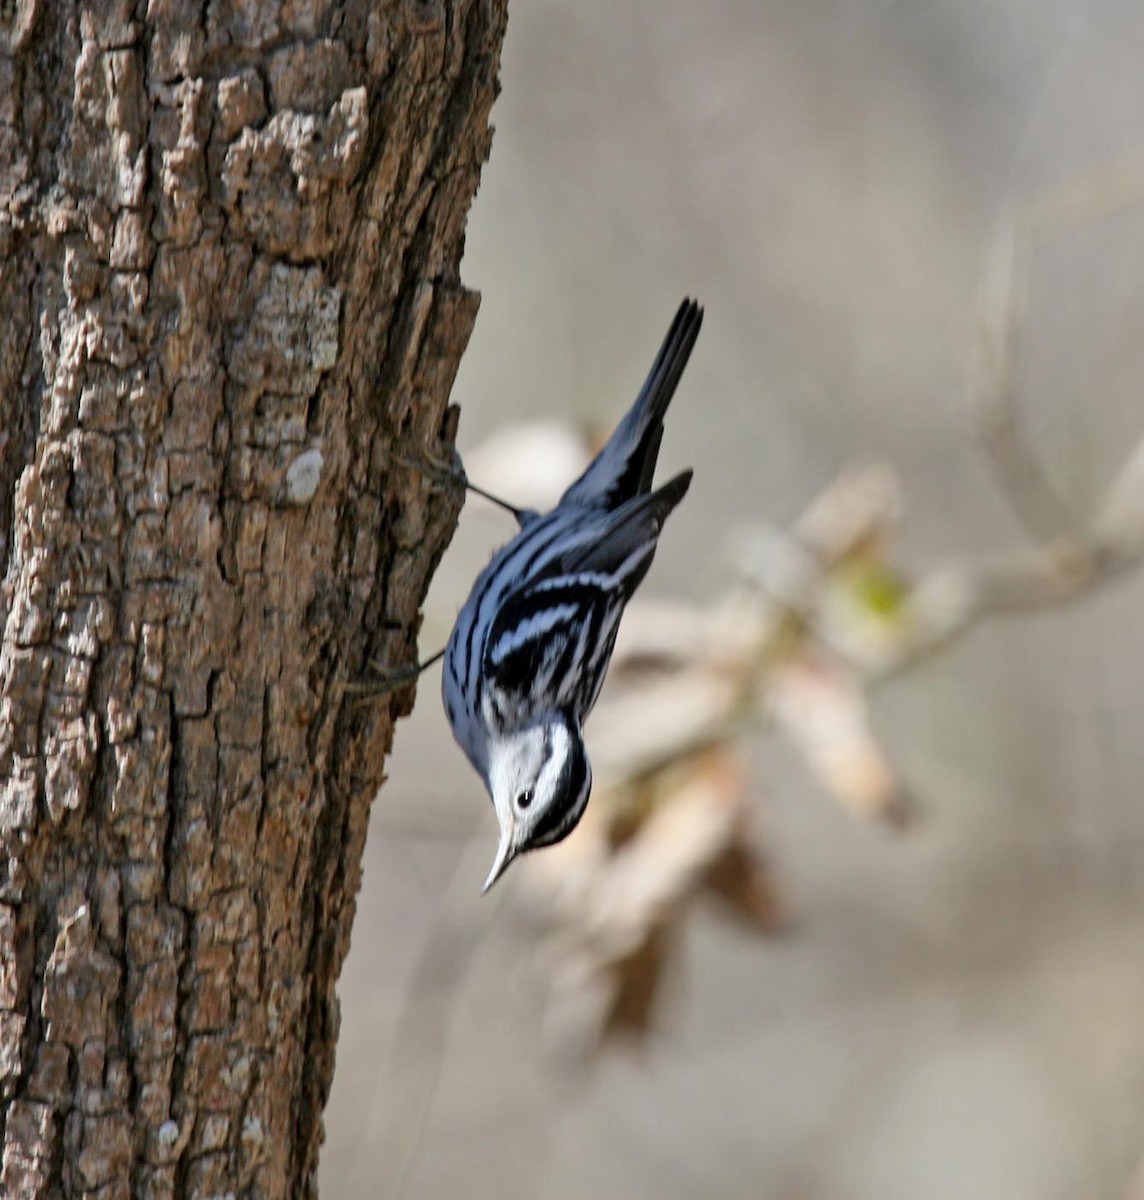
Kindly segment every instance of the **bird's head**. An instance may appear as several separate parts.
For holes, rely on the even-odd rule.
[[[537,723],[498,739],[490,749],[488,780],[500,829],[498,851],[483,890],[487,891],[519,854],[559,842],[576,827],[588,802],[592,781],[591,770],[578,725],[563,716]]]

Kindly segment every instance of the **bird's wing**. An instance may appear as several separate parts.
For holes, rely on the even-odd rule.
[[[483,650],[483,676],[495,688],[505,724],[526,720],[536,713],[570,706],[582,717],[593,704],[607,666],[622,609],[649,568],[663,522],[688,489],[692,472],[683,472],[652,494],[635,498],[615,512],[579,523],[567,549],[553,555],[543,572],[505,597],[493,621]]]
[[[613,512],[598,536],[584,541],[560,556],[560,571],[565,574],[596,573],[607,576],[630,598],[649,568],[664,521],[685,495],[690,485],[693,472],[686,470],[652,493],[636,497]]]
[[[523,724],[540,713],[572,708],[583,716],[583,699],[595,697],[595,680],[601,643],[610,645],[624,601],[623,593],[607,576],[585,570],[574,574],[551,574],[512,593],[502,604],[490,629],[483,653],[482,673],[494,699],[497,720],[506,727]]]
[[[560,504],[613,509],[634,497],[650,491],[659,447],[663,434],[663,419],[697,339],[703,319],[703,310],[696,302],[688,299],[681,304],[637,398],[606,444],[581,475],[564,493]]]

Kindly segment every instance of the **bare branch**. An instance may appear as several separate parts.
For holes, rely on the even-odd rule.
[[[1028,300],[1029,273],[1036,244],[1029,226],[1018,218],[1000,235],[986,272],[982,298],[979,331],[971,368],[970,409],[997,480],[1019,522],[1033,539],[1039,541],[1075,534],[1077,521],[1051,482],[1030,441],[1018,402],[1019,368]]]
[[[1020,206],[998,240],[986,271],[969,394],[970,409],[1000,485],[1019,521],[1035,542],[1087,541],[1083,527],[1053,484],[1029,439],[1018,401],[1021,351],[1023,345],[1032,265],[1039,250],[1067,230],[1104,218],[1144,200],[1144,162],[1118,161],[1076,177]]]

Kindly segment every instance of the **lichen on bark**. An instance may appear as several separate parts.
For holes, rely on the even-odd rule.
[[[322,1],[21,3],[0,8],[0,821],[0,1194],[25,1197],[311,1196],[337,1031],[336,978],[348,946],[368,813],[402,704],[347,706],[340,688],[370,657],[406,662],[414,652],[419,605],[455,522],[460,497],[432,489],[390,456],[449,455],[456,418],[447,397],[477,309],[458,277],[465,219],[489,146],[505,0],[339,4]]]

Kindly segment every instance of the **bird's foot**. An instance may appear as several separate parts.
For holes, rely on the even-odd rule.
[[[367,667],[377,678],[373,680],[361,680],[343,684],[345,693],[357,696],[364,702],[379,699],[395,692],[413,682],[428,668],[440,660],[445,653],[443,649],[424,661],[402,666],[393,666],[373,659],[367,660]]]
[[[422,668],[419,663],[398,667],[390,666],[374,660],[369,660],[367,666],[376,678],[359,680],[345,683],[342,688],[346,694],[357,697],[362,703],[381,699],[392,694],[416,680],[420,675]]]
[[[442,488],[464,489],[469,487],[469,482],[458,457],[454,452],[451,456],[451,460],[430,450],[422,450],[417,458],[411,458],[391,449],[388,455],[391,461],[403,467],[416,472]]]

